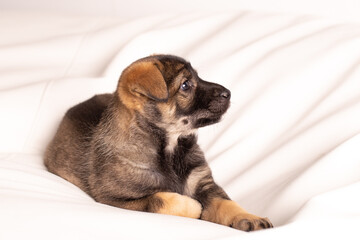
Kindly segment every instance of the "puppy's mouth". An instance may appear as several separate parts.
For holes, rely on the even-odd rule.
[[[217,123],[218,122],[221,120],[221,116],[217,117],[209,118],[201,118],[196,120],[193,127],[198,128],[206,126]]]
[[[206,126],[217,123],[221,120],[222,117],[229,107],[229,102],[225,103],[227,104],[218,105],[214,108],[215,107],[210,107],[206,110],[202,110],[196,114],[193,120],[193,127],[198,128]]]

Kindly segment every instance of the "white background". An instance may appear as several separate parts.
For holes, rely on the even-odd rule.
[[[211,0],[184,0],[178,1],[156,0],[134,0],[130,1],[124,0],[64,0],[60,1],[54,0],[0,0],[0,9],[13,9],[34,10],[52,12],[57,12],[73,14],[102,15],[131,17],[135,17],[159,13],[170,12],[181,13],[195,11],[212,10],[216,11],[235,10],[253,10],[275,12],[298,13],[340,18],[355,20],[360,20],[360,1],[356,0]]]

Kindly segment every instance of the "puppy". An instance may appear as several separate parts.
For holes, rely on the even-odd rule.
[[[215,183],[203,153],[197,143],[196,129],[218,122],[229,107],[230,91],[220,85],[202,80],[188,62],[181,58],[169,55],[155,55],[138,60],[125,69],[120,77],[116,91],[112,94],[97,95],[92,98],[69,109],[65,115],[54,138],[45,152],[45,164],[48,170],[75,184],[99,202],[117,207],[133,210],[174,215],[193,218],[198,218],[242,230],[249,231],[273,227],[268,218],[261,218],[247,212],[228,197],[224,190]]]

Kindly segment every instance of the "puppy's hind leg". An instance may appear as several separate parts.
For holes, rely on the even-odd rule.
[[[172,215],[192,218],[199,219],[201,215],[202,210],[202,206],[198,201],[187,196],[172,192],[159,192],[139,199],[131,200],[124,200],[116,198],[111,198],[97,199],[97,201],[106,204],[126,209],[140,211]]]

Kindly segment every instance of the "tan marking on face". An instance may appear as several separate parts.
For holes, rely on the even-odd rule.
[[[174,89],[175,94],[173,94],[179,107],[183,109],[187,108],[191,105],[194,100],[195,94],[195,90],[197,86],[197,83],[195,79],[191,76],[189,72],[185,69],[179,74],[175,80]],[[190,81],[189,82],[191,86],[191,90],[187,91],[183,91],[180,89],[181,85],[186,81]]]
[[[180,72],[173,80],[171,86],[169,86],[169,96],[174,97],[178,92],[181,85],[185,79],[184,74],[184,72]]]
[[[157,192],[159,193],[153,194],[157,197],[161,198],[163,202],[163,206],[156,211],[157,213],[171,215],[193,218],[197,219],[200,218],[202,208],[201,204],[197,201],[187,196],[181,195],[177,193],[169,192]]]

